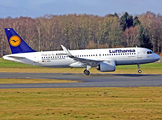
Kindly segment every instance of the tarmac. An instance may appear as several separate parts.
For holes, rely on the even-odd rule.
[[[17,78],[30,79],[34,78],[45,79],[51,79],[70,80],[74,80],[79,82],[71,83],[41,83],[23,84],[0,84],[0,89],[7,89],[26,88],[70,88],[89,87],[156,87],[161,87],[162,85],[162,74],[90,74],[89,76],[83,75],[85,74],[73,73],[0,73],[0,78]]]

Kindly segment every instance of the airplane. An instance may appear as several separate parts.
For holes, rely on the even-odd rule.
[[[68,49],[62,45],[61,46],[63,50],[64,51],[42,51],[38,52],[34,50],[17,34],[13,28],[5,28],[5,31],[12,54],[7,55],[3,56],[3,60],[4,59],[12,61],[31,65],[45,67],[49,67],[62,68],[69,67],[73,68],[74,67],[85,68],[84,73],[85,75],[89,75],[90,73],[89,69],[92,67],[96,67],[100,72],[111,72],[115,71],[116,66],[119,65],[128,65],[137,64],[138,68],[138,73],[139,73],[143,72],[140,70],[140,64],[142,64],[154,62],[160,59],[160,56],[155,53],[151,50],[146,48],[137,47],[119,48],[115,48],[95,49],[73,50]]]

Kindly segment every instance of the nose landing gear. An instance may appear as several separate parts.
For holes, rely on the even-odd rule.
[[[138,72],[139,74],[143,72],[140,70],[140,66],[141,65],[137,64],[138,68]]]

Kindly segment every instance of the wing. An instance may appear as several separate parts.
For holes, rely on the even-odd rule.
[[[75,60],[76,61],[78,61],[85,64],[92,66],[96,66],[100,63],[98,62],[101,62],[101,60],[96,60],[92,59],[82,58],[76,57],[71,54],[69,50],[67,50],[62,44],[61,46],[62,48],[68,56],[69,57]]]

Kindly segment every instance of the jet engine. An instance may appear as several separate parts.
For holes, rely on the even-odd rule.
[[[97,70],[101,71],[102,72],[110,72],[115,71],[115,67],[116,65],[114,60],[106,60],[102,62],[99,62],[101,63],[97,66]]]

